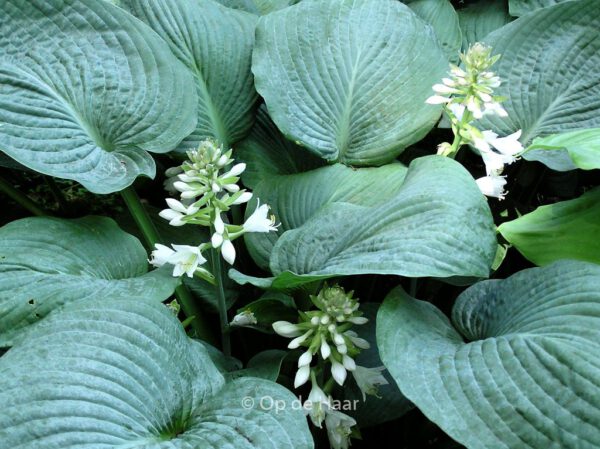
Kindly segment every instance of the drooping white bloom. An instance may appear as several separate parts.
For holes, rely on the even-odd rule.
[[[202,255],[199,247],[183,245],[172,245],[172,249],[160,244],[156,244],[155,249],[152,253],[150,263],[158,267],[168,263],[174,265],[173,276],[178,277],[185,273],[188,277],[192,277],[199,266],[203,264],[206,260]]]
[[[211,236],[211,243],[214,249],[220,247],[224,240],[223,235],[216,232]]]
[[[261,205],[258,201],[257,207],[250,217],[246,221],[243,225],[244,230],[247,232],[258,232],[263,233],[277,230],[277,226],[275,224],[275,220],[274,216],[268,217],[269,206],[265,204]]]
[[[345,367],[342,364],[335,360],[331,360],[331,372],[332,376],[337,383],[341,386],[342,386],[347,376],[347,372]]]
[[[313,334],[314,330],[310,329],[303,334],[295,338],[288,344],[288,348],[291,349],[296,349]]]
[[[354,371],[356,368],[356,364],[354,360],[349,356],[347,354],[343,354],[342,358],[342,362],[345,369],[349,371]]]
[[[322,339],[320,349],[322,358],[325,360],[328,359],[331,354],[331,349],[329,345],[325,339]]]
[[[231,177],[236,177],[240,175],[244,171],[246,167],[246,163],[239,163],[235,165],[229,171],[220,176],[221,178],[225,179]]]
[[[175,199],[171,198],[167,198],[166,201],[170,209],[165,209],[160,212],[159,216],[167,220],[169,220],[169,224],[173,226],[181,226],[185,224],[184,217],[192,215],[200,209],[194,205],[186,206],[179,201]]]
[[[332,408],[330,399],[318,385],[314,381],[307,400],[304,405],[304,407],[308,414],[312,422],[316,427],[320,428],[322,427],[322,423],[330,409]]]
[[[223,234],[225,229],[224,223],[221,217],[220,211],[219,209],[215,209],[215,217],[213,225],[214,225],[215,231],[219,234]]]
[[[236,314],[230,323],[231,326],[245,327],[257,324],[257,320],[255,316],[250,310],[245,310],[237,314]]]
[[[307,382],[310,376],[310,372],[311,370],[309,365],[305,365],[301,367],[297,371],[294,382],[294,387],[297,388],[301,386]]]
[[[368,341],[362,338],[358,337],[358,335],[353,331],[349,330],[345,332],[344,331],[344,335],[348,337],[353,344],[360,349],[369,349],[370,345]]]
[[[243,192],[238,198],[234,200],[232,204],[235,205],[243,204],[247,202],[252,198],[253,194],[250,192]]]
[[[352,427],[356,425],[356,421],[351,417],[337,410],[332,409],[327,412],[325,419],[325,423],[327,430],[329,441],[332,449],[348,449],[349,445],[349,439],[352,432]]]
[[[313,355],[310,350],[308,350],[301,355],[298,360],[298,366],[299,368],[303,366],[310,365],[311,361],[312,361]]]
[[[523,147],[519,140],[522,131],[520,130],[506,137],[499,138],[497,134],[491,131],[481,131],[482,138],[475,136],[474,139],[474,144],[476,148],[482,152],[490,152],[492,147],[505,156],[514,156],[523,151]]]
[[[178,277],[185,273],[188,277],[192,278],[199,265],[203,264],[206,260],[202,255],[199,247],[184,245],[171,245],[176,252],[168,260],[169,263],[175,265],[173,272],[173,276]]]
[[[433,95],[426,99],[426,103],[428,104],[435,105],[448,103],[452,100],[450,98],[439,95]]]
[[[505,195],[504,188],[507,182],[504,176],[494,175],[490,175],[477,179],[476,182],[481,192],[485,195],[491,197],[495,197],[500,199],[504,199]]]
[[[369,368],[357,365],[355,370],[352,373],[357,384],[363,396],[363,401],[366,400],[366,395],[377,395],[377,387],[380,385],[387,385],[388,383],[382,373],[385,369],[383,366],[374,368]]]
[[[277,321],[272,324],[272,326],[275,332],[281,336],[291,338],[296,337],[302,334],[302,330],[300,329],[298,325],[291,323],[287,321]]]
[[[235,249],[231,241],[227,239],[222,242],[221,247],[221,253],[226,262],[227,262],[231,265],[233,265],[235,261],[236,253]]]
[[[151,258],[149,261],[152,265],[156,267],[160,267],[167,263],[169,259],[175,252],[174,250],[164,245],[160,244],[155,244],[155,250],[151,254]]]

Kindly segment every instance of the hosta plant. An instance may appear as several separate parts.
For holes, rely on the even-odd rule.
[[[380,444],[382,434],[400,448],[537,449],[595,449],[600,447],[600,182],[600,17],[596,0],[3,0],[0,11],[0,197],[4,203],[0,226],[0,448],[44,449],[365,448]]]

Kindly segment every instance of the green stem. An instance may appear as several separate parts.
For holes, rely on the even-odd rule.
[[[65,213],[69,213],[69,205],[62,191],[58,186],[54,179],[49,176],[44,176],[44,179],[52,194],[55,200],[58,204],[60,210]]]
[[[122,196],[130,212],[143,235],[148,247],[152,249],[156,243],[160,241],[159,233],[156,229],[133,187],[129,186],[121,192]],[[209,330],[210,329],[206,321],[188,289],[182,284],[175,289],[175,295],[178,301],[181,305],[187,317],[194,317],[193,321],[190,323],[197,337],[210,343],[214,343],[214,339]]]
[[[229,322],[227,312],[227,306],[224,289],[221,262],[221,256],[219,250],[215,249],[212,254],[212,259],[213,273],[216,283],[215,288],[218,300],[218,306],[221,334],[222,351],[227,356],[231,356],[231,348]],[[213,226],[211,226],[211,236],[215,232]]]
[[[0,177],[0,190],[10,197],[24,208],[36,216],[40,216],[51,215],[40,207],[27,196],[18,190],[14,187],[7,181],[4,178]]]
[[[460,133],[465,124],[468,124],[472,119],[472,113],[465,109],[463,116],[457,127],[457,131],[454,138],[448,157],[454,159],[456,156],[463,142],[463,139]]]

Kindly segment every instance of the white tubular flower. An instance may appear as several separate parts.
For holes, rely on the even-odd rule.
[[[349,356],[347,354],[343,354],[342,358],[342,362],[344,367],[347,371],[354,371],[356,368],[356,364],[354,360]]]
[[[171,198],[167,198],[166,201],[170,209],[165,209],[160,212],[159,216],[167,220],[169,220],[169,224],[173,226],[181,226],[185,224],[184,217],[192,215],[200,209],[194,205],[186,206],[179,201],[175,199]]]
[[[294,387],[297,388],[305,384],[308,380],[309,379],[311,370],[309,365],[306,365],[299,368],[296,374],[294,382]]]
[[[267,204],[260,205],[260,202],[257,202],[257,207],[250,217],[246,221],[243,225],[243,229],[247,232],[258,232],[263,233],[272,231],[276,231],[278,226],[275,223],[275,216],[268,217],[269,207]]]
[[[214,225],[215,231],[219,234],[223,234],[225,229],[224,223],[221,217],[220,211],[219,209],[215,209],[215,217],[213,225]]]
[[[235,205],[243,204],[248,202],[252,198],[253,194],[249,192],[243,192],[238,198],[234,200],[232,204]]]
[[[480,190],[485,196],[497,198],[501,200],[505,198],[504,186],[506,185],[505,177],[496,175],[491,175],[489,176],[483,177],[476,180],[476,182]]]
[[[377,396],[379,385],[387,385],[388,383],[382,373],[386,368],[382,366],[374,368],[369,368],[360,366],[356,366],[356,368],[352,373],[357,384],[363,396],[363,401],[366,401],[366,395],[372,395]]]
[[[365,317],[360,316],[358,317],[351,317],[345,320],[354,324],[361,325],[366,324],[368,321],[369,320]]]
[[[357,424],[353,418],[337,410],[332,409],[328,411],[325,417],[325,423],[327,430],[329,441],[332,449],[348,449],[350,443],[349,439],[352,432],[352,427]]]
[[[178,277],[185,273],[190,278],[193,276],[198,266],[206,262],[206,260],[202,255],[199,247],[184,245],[171,245],[176,252],[168,260],[169,263],[175,265],[173,272],[173,277]]]
[[[227,239],[222,242],[221,247],[221,253],[226,262],[227,262],[231,265],[233,265],[235,261],[236,253],[235,249],[231,241]]]
[[[257,324],[257,320],[254,314],[250,310],[245,310],[235,315],[230,324],[232,326],[245,327]]]
[[[288,344],[288,348],[291,349],[296,349],[313,334],[314,331],[312,329],[307,331],[303,334],[295,338]]]
[[[360,349],[364,349],[365,350],[370,348],[370,345],[368,341],[362,338],[358,337],[358,335],[353,331],[347,331],[343,334],[348,337],[353,344]]]
[[[291,338],[296,337],[302,334],[302,330],[298,325],[285,321],[275,321],[272,325],[274,331],[281,336]]]
[[[451,100],[450,98],[438,95],[433,95],[426,99],[426,104],[436,105],[449,103]]]
[[[312,361],[313,355],[310,350],[308,350],[299,357],[298,362],[298,367],[300,368],[303,366],[311,365],[310,364]]]
[[[220,247],[224,240],[222,234],[215,232],[211,237],[211,243],[214,249]]]
[[[164,245],[160,244],[155,244],[155,250],[151,254],[151,258],[149,261],[149,263],[156,267],[160,267],[167,263],[169,259],[175,252],[175,251],[168,247]]]
[[[220,176],[220,177],[224,179],[232,177],[236,177],[243,173],[246,168],[246,164],[244,163],[239,163],[235,165],[229,171]]]
[[[347,376],[347,372],[345,366],[340,363],[332,359],[331,364],[331,372],[332,376],[337,383],[341,386],[343,385]]]
[[[307,400],[304,405],[304,407],[308,414],[313,424],[318,428],[322,428],[322,423],[331,408],[331,403],[330,399],[318,385],[316,382],[312,382],[312,387]]]
[[[329,345],[324,338],[323,340],[322,338],[320,349],[322,358],[325,360],[329,358],[331,354],[331,349]]]

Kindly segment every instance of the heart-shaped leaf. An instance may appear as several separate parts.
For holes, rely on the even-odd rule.
[[[571,259],[592,262],[600,264],[600,241],[598,237],[600,233],[600,189],[594,189],[575,199],[539,207],[534,211],[499,226],[499,231],[505,239],[513,245],[529,260],[538,265],[546,265],[561,259]]]
[[[436,277],[443,278],[457,276],[487,277],[497,248],[494,226],[488,205],[471,176],[461,165],[450,159],[437,156],[429,156],[413,160],[403,183],[397,187],[388,186],[370,195],[371,199],[357,195],[361,200],[354,203],[348,199],[324,204],[320,193],[329,184],[327,179],[323,179],[323,187],[308,189],[289,187],[288,193],[272,202],[279,208],[283,229],[294,223],[283,223],[287,218],[294,216],[291,211],[302,211],[296,215],[306,222],[299,227],[283,233],[272,248],[269,263],[271,271],[276,277],[268,281],[257,281],[272,283],[274,288],[288,288],[328,277],[364,274],[391,274],[412,277]],[[294,177],[311,176],[310,172]],[[246,276],[245,282],[256,282]],[[283,212],[285,207],[290,208],[290,213]],[[390,169],[383,167],[375,170]]]
[[[449,0],[416,0],[409,3],[409,7],[421,18],[432,26],[440,44],[449,61],[458,62],[462,41],[461,30],[457,13]]]
[[[100,217],[87,217],[74,220],[64,220],[52,218],[28,218],[15,221],[0,228],[0,346],[7,346],[30,325],[36,323],[54,310],[70,302],[83,300],[95,303],[108,296],[117,297],[137,297],[143,300],[163,301],[172,294],[179,281],[172,277],[168,269],[148,272],[147,254],[138,239],[120,230],[114,221]]]
[[[465,7],[457,11],[462,32],[462,47],[463,51],[467,50],[471,44],[482,41],[488,34],[510,22],[512,19],[509,14],[505,0],[480,0]]]
[[[536,137],[590,128],[600,127],[600,70],[600,19],[597,0],[579,0],[561,3],[524,16],[491,33],[485,40],[493,49],[493,53],[503,55],[493,68],[502,79],[502,84],[497,90],[497,94],[508,98],[504,105],[509,117],[504,118],[487,116],[482,126],[495,130],[499,135],[508,135],[519,129],[523,129],[522,142],[527,145]]]
[[[379,165],[392,160],[409,145],[421,139],[437,123],[441,109],[424,103],[431,94],[431,86],[441,78],[447,69],[447,61],[431,28],[402,3],[392,0],[305,0],[295,5],[262,17],[258,25],[252,66],[258,91],[265,99],[270,115],[283,134],[327,160],[356,165]]]
[[[131,184],[138,175],[155,176],[155,163],[147,151],[166,152],[171,150],[194,129],[197,115],[195,111],[196,93],[188,87],[194,83],[192,77],[172,55],[165,43],[145,25],[109,2],[93,0],[70,1],[58,0],[7,0],[2,2],[0,24],[0,149],[28,168],[53,176],[76,180],[95,193],[108,193],[120,190]]]
[[[558,3],[564,2],[569,0],[509,0],[510,15],[515,16],[520,16],[534,11],[539,9],[554,5]]]
[[[265,15],[278,10],[282,9],[298,2],[300,0],[217,0],[222,4],[230,8],[243,10],[258,15]]]
[[[262,202],[270,205],[277,221],[281,223],[277,233],[260,234],[256,233],[246,234],[245,239],[249,252],[257,264],[265,269],[269,268],[270,256],[277,239],[287,231],[300,227],[332,203],[339,202],[369,206],[385,201],[397,191],[403,183],[407,169],[403,164],[390,164],[382,167],[354,169],[339,164],[297,174],[267,177],[254,188],[254,195]],[[251,214],[255,208],[252,202],[247,209],[247,215]]]
[[[531,161],[539,161],[554,170],[561,171],[567,171],[579,168],[586,170],[591,170],[600,168],[600,128],[593,128],[552,135],[545,137],[535,139],[523,155],[524,158]]]
[[[377,339],[382,359],[403,393],[428,417],[454,439],[472,449],[592,449],[600,447],[600,396],[597,391],[600,374],[600,266],[583,262],[562,261],[547,267],[524,270],[505,280],[483,281],[466,290],[458,299],[452,313],[452,322],[432,304],[413,299],[400,289],[394,290],[384,302],[378,314]]]
[[[291,405],[297,399],[286,389],[270,381],[251,378],[242,378],[226,383],[212,361],[203,345],[188,338],[177,319],[162,304],[128,300],[107,300],[100,303],[78,302],[49,317],[0,359],[0,402],[3,408],[0,418],[0,447],[20,447],[24,449],[73,449],[82,447],[112,449],[161,449],[212,448],[308,449],[313,447],[304,413]]]
[[[284,137],[272,121],[267,112],[266,108],[263,103],[259,109],[255,123],[248,137],[240,142],[235,147],[235,156],[247,164],[246,169],[242,175],[242,179],[245,185],[254,189],[260,180],[269,178],[274,175],[294,174],[316,168],[324,165],[324,161],[310,152],[288,140]]]
[[[180,144],[179,149],[186,150],[197,147],[199,142],[207,138],[216,138],[227,147],[244,137],[250,131],[254,118],[254,107],[257,97],[250,68],[252,50],[254,43],[254,30],[257,20],[254,15],[227,8],[211,0],[198,1],[176,0],[121,0],[121,5],[150,26],[168,43],[172,52],[193,74],[198,95],[198,123],[195,131]]]

